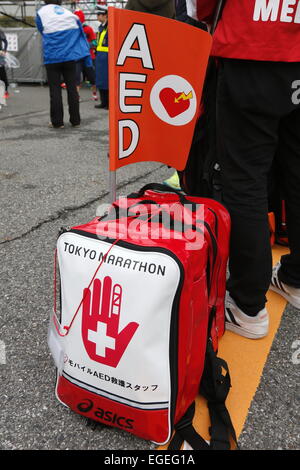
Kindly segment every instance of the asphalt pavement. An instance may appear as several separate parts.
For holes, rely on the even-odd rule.
[[[72,128],[68,123],[65,105],[65,129],[50,129],[48,87],[39,85],[20,85],[12,91],[7,107],[0,110],[0,254],[1,260],[0,287],[0,372],[1,402],[0,425],[0,449],[7,450],[98,450],[141,450],[154,449],[155,445],[118,430],[100,425],[91,425],[82,417],[73,413],[58,402],[54,396],[55,370],[46,341],[49,314],[52,306],[53,260],[57,234],[61,227],[85,223],[101,212],[109,200],[108,183],[108,111],[95,109],[89,89],[81,89],[81,106],[82,124],[80,128]],[[251,406],[247,420],[239,441],[241,449],[257,450],[300,449],[300,386],[299,381],[300,349],[299,312],[289,305],[285,312],[265,367],[261,382]],[[173,172],[162,164],[148,162],[126,167],[117,172],[118,195],[128,194],[149,182],[160,182]]]

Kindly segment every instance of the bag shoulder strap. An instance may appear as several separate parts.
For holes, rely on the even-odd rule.
[[[226,0],[219,0],[218,4],[216,8],[212,24],[210,34],[211,32],[212,36],[215,31],[218,23],[221,17],[222,12],[225,5]]]
[[[197,433],[193,426],[193,420],[195,412],[195,402],[193,402],[188,409],[184,415],[180,420],[175,426],[175,432],[172,439],[169,444],[168,450],[180,450],[181,447],[184,441],[188,442],[193,449],[194,450],[209,450],[210,448],[209,444]]]
[[[195,402],[192,403],[185,414],[175,426],[175,433],[168,447],[169,450],[176,450],[180,449],[184,441],[188,442],[194,450],[231,450],[230,437],[233,439],[238,449],[236,434],[230,416],[226,407],[225,402],[231,386],[231,382],[227,363],[222,359],[217,357],[210,340],[208,340],[207,345],[204,369],[199,391],[207,400],[211,423],[210,429],[209,429],[211,437],[210,443],[207,443],[196,431],[193,426],[193,419],[195,411]],[[225,375],[222,374],[225,369]]]
[[[217,356],[210,339],[207,343],[206,355],[204,369],[199,390],[200,394],[206,398],[210,416],[211,423],[210,432],[211,437],[210,446],[211,450],[230,450],[230,436],[238,447],[236,435],[230,416],[225,403],[231,386],[231,380],[228,366],[226,362]]]

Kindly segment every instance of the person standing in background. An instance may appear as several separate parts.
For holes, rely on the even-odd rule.
[[[212,55],[218,59],[217,118],[217,132],[220,148],[218,159],[221,167],[222,189],[222,199],[231,216],[231,232],[228,281],[225,306],[226,329],[247,338],[258,339],[267,335],[269,330],[269,314],[266,308],[266,294],[269,288],[280,294],[296,308],[300,307],[300,103],[296,95],[300,73],[300,51],[299,4],[295,2],[247,0],[226,0],[214,35]],[[272,258],[268,214],[269,179],[274,161],[279,165],[281,185],[284,192],[290,253],[282,256],[280,262],[272,269]],[[197,19],[212,24],[219,1],[215,0],[189,0],[187,4],[188,12]]]
[[[97,45],[96,34],[91,26],[85,23],[85,16],[83,10],[75,10],[74,13],[80,20],[82,24],[83,30],[90,48],[90,57],[86,57],[78,61],[76,65],[77,69],[77,78],[76,78],[78,94],[82,79],[88,80],[92,88],[92,97],[96,102],[98,98],[97,94],[95,82],[95,70],[94,66],[95,54],[95,49]]]
[[[3,97],[6,99],[9,97],[8,89],[9,85],[5,67],[5,56],[7,51],[8,43],[4,32],[0,28],[0,80],[4,82],[5,86],[5,92]]]
[[[67,88],[67,91],[70,122],[73,127],[80,126],[79,98],[76,86],[76,61],[90,56],[89,47],[79,18],[68,10],[61,6],[61,0],[45,0],[45,6],[39,9],[36,16],[36,24],[39,31],[42,35],[43,44],[44,62],[46,68],[50,95],[50,113],[51,121],[48,126],[55,128],[64,128],[64,115],[61,84],[61,78],[62,76]]]
[[[96,50],[95,68],[96,70],[96,86],[99,91],[101,103],[95,106],[95,108],[101,109],[109,109],[108,65],[108,7],[105,5],[98,5],[96,8],[96,12],[98,20],[100,23],[98,34],[98,40]]]

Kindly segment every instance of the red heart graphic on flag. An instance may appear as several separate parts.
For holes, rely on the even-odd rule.
[[[182,95],[187,96],[182,92],[176,92],[170,88],[165,88],[160,91],[159,97],[165,109],[170,117],[173,118],[184,112],[189,108],[190,104],[190,99],[182,99]]]

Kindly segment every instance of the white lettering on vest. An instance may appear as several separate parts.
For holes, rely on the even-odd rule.
[[[290,0],[288,1],[284,1],[282,7],[280,19],[280,21],[285,22],[292,22],[293,20],[292,16],[289,16],[294,13],[294,8],[291,8],[291,6],[294,6],[296,2],[296,0]]]
[[[278,16],[279,4],[280,0],[256,0],[255,5],[254,15],[253,17],[254,21],[276,21]]]
[[[255,0],[255,6],[253,16],[253,21],[273,22],[278,21],[285,23],[300,23],[300,0]]]

